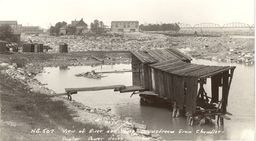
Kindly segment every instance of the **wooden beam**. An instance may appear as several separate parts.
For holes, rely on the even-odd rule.
[[[120,93],[130,92],[137,91],[143,91],[146,89],[140,86],[126,86],[124,89],[120,90]]]
[[[216,113],[217,109],[205,109],[203,110],[196,110],[197,112],[204,111],[215,111]]]
[[[56,94],[48,95],[51,97],[59,96],[68,95],[68,93],[58,93],[60,94]]]
[[[67,92],[71,92],[86,91],[96,91],[100,90],[113,89],[117,89],[121,90],[121,88],[125,88],[127,86],[123,85],[113,85],[109,86],[103,86],[89,87],[75,88],[65,88],[65,91]]]
[[[234,69],[237,68],[233,66],[231,67],[224,67],[224,68],[217,71],[215,71],[211,73],[210,73],[200,76],[200,78],[204,78],[212,76],[222,72],[226,71],[230,69]]]
[[[158,94],[157,94],[153,91],[142,91],[144,92],[139,92],[140,95],[149,95],[158,96]]]
[[[204,114],[205,116],[218,115],[222,115],[224,114],[219,112],[217,113],[208,113]]]
[[[232,119],[224,115],[221,115],[219,116],[227,120],[231,120]]]
[[[121,73],[128,72],[132,72],[132,70],[116,70],[114,71],[110,71],[98,72],[95,73]]]

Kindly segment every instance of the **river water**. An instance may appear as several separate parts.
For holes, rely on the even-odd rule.
[[[198,126],[198,125],[191,127],[187,125],[186,118],[181,117],[179,118],[172,118],[172,114],[169,108],[148,106],[141,106],[139,100],[140,99],[138,95],[134,95],[130,98],[131,93],[125,93],[113,92],[113,90],[109,90],[88,92],[80,92],[72,96],[74,100],[82,103],[88,106],[98,108],[112,108],[111,112],[116,115],[132,117],[135,122],[146,124],[148,129],[158,132],[162,132],[160,135],[167,140],[249,140],[254,139],[255,112],[254,81],[254,66],[249,66],[238,64],[208,61],[206,60],[195,60],[191,63],[210,65],[225,65],[236,66],[233,79],[230,90],[229,99],[227,110],[232,113],[231,120],[224,120],[224,126],[206,125]],[[75,77],[74,75],[78,73],[85,72],[93,70],[98,71],[106,71],[127,69],[131,69],[131,64],[116,64],[114,65],[88,66],[76,66],[64,68],[56,67],[48,67],[44,68],[44,73],[38,74],[36,78],[42,83],[46,83],[48,88],[52,89],[57,93],[65,92],[65,88],[84,87],[96,86],[117,85],[122,84],[128,86],[132,85],[132,72],[103,74],[107,77],[100,79],[93,79],[81,77]],[[169,133],[164,133],[165,130]],[[210,131],[217,131],[218,133]]]

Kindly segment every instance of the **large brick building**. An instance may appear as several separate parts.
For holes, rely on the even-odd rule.
[[[22,33],[33,34],[38,34],[43,33],[43,32],[42,28],[41,30],[39,26],[22,26],[22,31],[21,29]]]
[[[139,30],[139,21],[112,21],[111,24],[111,31],[118,32],[138,32]]]

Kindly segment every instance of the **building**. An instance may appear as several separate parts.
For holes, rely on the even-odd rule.
[[[111,24],[111,31],[116,32],[138,32],[139,30],[139,21],[112,21]]]
[[[177,115],[181,109],[188,119],[188,125],[192,125],[199,122],[203,119],[208,120],[217,119],[217,124],[223,124],[223,119],[231,120],[225,115],[231,115],[227,111],[227,107],[229,91],[235,67],[233,66],[211,66],[194,64],[190,63],[191,59],[174,48],[170,48],[166,49],[162,49],[142,51],[132,51],[132,68],[133,86],[138,86],[137,90],[141,98],[141,103],[150,103],[160,101],[160,100],[168,102],[173,105],[173,116],[177,117]],[[207,81],[211,82],[206,86],[211,89],[205,89]],[[128,92],[124,89],[119,92]]]
[[[76,27],[76,34],[83,34],[88,32],[88,25],[83,21],[83,17],[80,21],[76,21],[75,19],[75,21],[71,21],[71,26]]]
[[[10,25],[14,31],[16,31],[18,27],[18,22],[16,21],[0,21],[0,26],[5,25]]]
[[[3,54],[7,52],[7,47],[6,46],[7,42],[5,41],[0,40],[0,54]]]
[[[60,28],[59,35],[66,35],[67,33],[67,26],[63,26]]]
[[[21,32],[23,33],[30,34],[38,34],[43,33],[43,32],[42,28],[41,30],[39,26],[22,26]]]

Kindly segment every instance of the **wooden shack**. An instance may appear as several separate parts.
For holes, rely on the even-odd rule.
[[[5,41],[0,40],[0,54],[3,54],[7,52],[6,46],[7,42]]]
[[[65,43],[60,43],[59,48],[59,52],[62,53],[68,53],[68,45]]]
[[[235,67],[233,66],[212,66],[193,64],[190,63],[191,59],[177,50],[172,48],[168,49],[164,49],[143,51],[132,51],[133,86],[134,85],[142,87],[144,89],[140,93],[141,100],[145,102],[160,98],[173,104],[173,115],[176,117],[180,110],[184,111],[185,115],[187,116],[189,125],[193,125],[203,119],[214,119],[217,117],[217,124],[223,124],[223,119],[231,119],[225,115],[230,113],[227,112],[227,108],[229,91]],[[204,87],[208,79],[210,79],[211,91],[207,92]]]
[[[34,44],[34,52],[37,53],[43,52],[43,44]]]
[[[24,43],[22,46],[23,52],[34,52],[34,44],[28,43]]]

